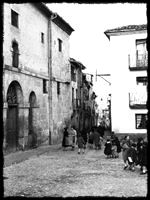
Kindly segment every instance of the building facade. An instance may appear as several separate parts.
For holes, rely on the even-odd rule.
[[[148,83],[147,74],[148,64],[147,60],[148,56],[147,47],[147,25],[131,25],[122,27],[105,31],[106,35],[110,41],[111,55],[111,73],[112,81],[111,86],[112,90],[111,99],[111,119],[112,131],[119,134],[140,134],[144,136],[147,132],[147,96],[147,87]]]
[[[73,30],[59,15],[55,14],[55,17],[53,14],[43,3],[32,3],[12,4],[4,3],[3,6],[4,15],[3,20],[3,30],[4,34],[3,41],[3,120],[4,140],[3,145],[5,150],[9,152],[16,151],[19,147],[28,148],[39,145],[44,142],[48,142],[52,144],[58,142],[60,137],[60,130],[62,127],[62,117],[67,118],[71,116],[70,91],[70,78],[69,47],[69,36]]]
[[[69,58],[70,58],[69,52],[70,52],[69,40],[70,34],[74,31],[71,26],[67,23],[57,14],[57,15],[52,21],[51,30],[52,28],[51,35],[52,35],[51,39],[52,43],[51,56],[52,64],[51,62],[52,69],[51,73],[52,75],[50,84],[52,89],[52,97],[50,101],[51,103],[50,113],[51,113],[50,117],[51,131],[51,144],[61,143],[63,135],[63,130],[66,125],[66,123],[68,124],[71,119],[72,111],[72,105],[71,101],[72,97],[71,92],[71,70]]]
[[[72,116],[71,120],[72,126],[74,126],[76,130],[79,130],[79,132],[82,128],[81,120],[82,110],[82,101],[83,85],[82,74],[84,73],[81,71],[85,69],[85,66],[81,63],[72,58],[70,58],[71,70],[71,76],[72,94]]]

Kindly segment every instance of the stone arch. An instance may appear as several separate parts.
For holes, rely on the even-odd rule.
[[[17,81],[12,81],[9,86],[7,92],[7,97],[6,97],[8,105],[7,114],[6,127],[6,138],[7,150],[10,151],[14,151],[17,149],[18,145],[19,135],[18,136],[19,124],[19,117],[18,112],[19,104],[23,103],[23,96],[22,89],[20,85]]]

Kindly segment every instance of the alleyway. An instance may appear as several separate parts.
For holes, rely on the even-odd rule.
[[[29,158],[24,159],[20,160],[17,164],[10,165],[8,161],[10,157],[6,156],[5,162],[4,175],[4,196],[15,196],[36,197],[51,196],[58,197],[62,197],[93,196],[115,196],[119,197],[124,196],[124,197],[139,196],[143,197],[147,195],[147,175],[140,175],[139,167],[137,167],[135,172],[127,171],[123,171],[123,165],[121,157],[116,159],[106,159],[103,153],[103,149],[101,150],[93,150],[87,149],[85,154],[77,155],[77,148],[75,151],[71,151],[68,147],[68,150],[64,151],[60,147],[54,147],[49,146],[40,148],[33,150],[27,152],[30,154]],[[23,152],[20,156],[24,154],[23,158],[28,154]],[[15,157],[15,154],[12,155]]]

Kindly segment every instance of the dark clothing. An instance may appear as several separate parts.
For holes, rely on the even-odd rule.
[[[94,136],[93,132],[92,131],[89,135],[88,142],[89,144],[93,144]]]
[[[82,134],[83,140],[84,138],[85,143],[87,143],[87,132],[83,130],[81,134]]]
[[[134,148],[130,147],[127,151],[127,156],[129,164],[136,163],[137,161],[137,152]],[[130,156],[133,162],[132,163],[129,159]]]
[[[102,138],[104,135],[105,127],[100,125],[101,126],[98,126],[97,130]]]
[[[110,141],[108,141],[105,143],[104,154],[107,155],[111,155],[112,153],[112,145]]]
[[[129,140],[124,139],[122,142],[122,145],[121,146],[123,150],[122,155],[124,162],[128,161],[127,160],[127,152],[128,150],[131,146],[131,141]]]
[[[100,136],[98,132],[96,131],[94,131],[93,139],[95,146],[95,147],[99,147],[100,140]]]
[[[121,147],[120,142],[118,138],[119,137],[115,137],[113,141],[114,145],[118,146],[117,147],[117,153],[120,153],[121,151]]]
[[[84,148],[85,142],[82,136],[78,136],[77,140],[78,148]]]
[[[146,166],[147,168],[147,142],[145,142],[141,145],[140,154],[140,160],[139,165],[140,163],[141,167]]]
[[[63,138],[62,145],[63,147],[67,147],[66,140],[67,137],[68,139],[68,133],[67,128],[64,129]]]

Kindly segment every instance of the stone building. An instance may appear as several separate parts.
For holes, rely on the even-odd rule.
[[[80,62],[72,58],[70,58],[71,68],[72,92],[72,115],[71,124],[77,129],[75,130],[81,131],[86,130],[86,131],[90,130],[92,126],[96,126],[97,125],[98,117],[97,105],[95,100],[96,96],[94,92],[93,91],[93,75],[91,74],[86,74],[81,71],[87,68]]]
[[[111,55],[110,54],[111,66],[111,75],[112,79],[111,84],[112,89],[111,100],[111,117],[112,131],[116,133],[121,135],[126,134],[135,135],[133,136],[140,135],[145,136],[147,132],[147,126],[146,126],[148,118],[147,113],[147,92],[148,80],[147,75],[148,63],[147,40],[147,25],[129,25],[105,31],[106,35],[110,41]]]
[[[90,130],[92,126],[97,126],[98,115],[97,110],[97,105],[95,100],[97,96],[93,90],[93,75],[91,74],[83,73],[83,101],[82,99],[83,103],[82,120],[83,124],[82,125],[84,129],[89,130]]]
[[[52,144],[57,142],[59,134],[59,130],[62,126],[63,116],[67,118],[71,115],[71,109],[69,93],[71,87],[70,84],[69,47],[69,36],[73,30],[59,15],[55,15],[42,3],[30,3],[12,4],[4,3],[3,6],[4,15],[3,20],[4,33],[3,42],[3,112],[4,148],[8,151],[15,151],[21,146],[22,148],[26,147],[28,148],[35,145],[39,145],[43,142],[49,140]]]
[[[51,37],[52,42],[51,59],[52,61],[51,82],[50,84],[52,88],[52,95],[50,113],[51,113],[50,117],[51,137],[51,144],[60,143],[62,139],[62,134],[64,127],[71,119],[72,112],[71,93],[71,71],[69,57],[70,59],[69,50],[70,49],[69,42],[69,37],[74,30],[73,29],[70,25],[66,22],[57,14],[57,17],[53,19],[52,24],[52,39]]]
[[[81,104],[83,96],[82,94],[83,92],[83,83],[82,78],[83,72],[81,71],[85,69],[85,67],[81,62],[74,60],[76,59],[70,58],[71,70],[71,74],[72,92],[72,118],[71,122],[72,124],[76,129],[77,130],[81,130],[82,128],[81,120],[82,110],[82,104]]]

